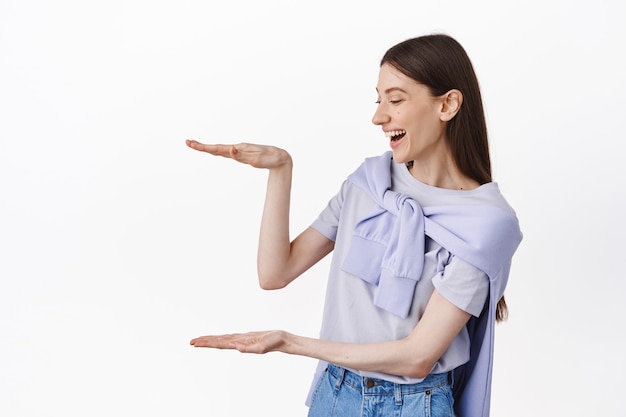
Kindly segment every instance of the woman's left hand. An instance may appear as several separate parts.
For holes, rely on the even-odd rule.
[[[209,336],[204,336],[196,338],[190,341],[190,344],[195,347],[201,347],[221,349],[235,349],[244,353],[249,353],[262,354],[274,351],[281,351],[287,343],[288,333],[280,330],[274,330],[270,331],[250,332],[249,333]]]

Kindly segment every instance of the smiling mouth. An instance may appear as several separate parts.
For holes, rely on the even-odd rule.
[[[393,130],[395,131],[391,131],[385,132],[385,136],[389,138],[393,142],[397,141],[404,137],[406,135],[406,131],[404,130]]]

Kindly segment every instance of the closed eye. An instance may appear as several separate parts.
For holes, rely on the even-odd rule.
[[[398,104],[404,100],[389,100],[388,102],[392,104]],[[380,99],[375,101],[375,104],[380,104],[381,102],[381,100]]]

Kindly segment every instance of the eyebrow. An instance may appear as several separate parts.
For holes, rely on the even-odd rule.
[[[407,91],[406,91],[399,87],[390,87],[383,92],[386,94],[388,94],[392,92],[397,91],[407,94],[408,94]],[[379,92],[377,87],[376,90],[378,92]]]

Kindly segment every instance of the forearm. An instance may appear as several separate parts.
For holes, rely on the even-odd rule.
[[[408,338],[387,342],[363,344],[342,343],[304,337],[291,334],[287,334],[285,344],[279,349],[285,353],[311,357],[348,368],[364,371],[379,372],[410,377],[421,378],[427,376],[433,365],[419,352],[419,348]]]
[[[292,159],[287,155],[288,160],[279,167],[269,170],[266,195],[260,230],[257,264],[260,283],[263,288],[274,288],[286,285],[284,275],[287,270],[291,249],[289,226],[290,199],[292,176]]]

